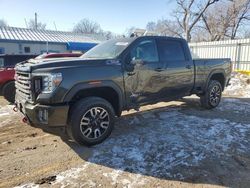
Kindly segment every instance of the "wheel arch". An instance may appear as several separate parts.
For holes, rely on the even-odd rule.
[[[221,69],[217,69],[217,70],[212,71],[209,75],[206,82],[206,88],[205,86],[206,90],[208,86],[210,81],[213,80],[218,80],[216,81],[220,82],[221,86],[222,86],[222,90],[224,90],[226,83],[226,75],[225,70]]]
[[[119,86],[112,82],[106,81],[102,82],[100,83],[102,84],[95,84],[83,83],[77,84],[70,89],[70,90],[65,96],[63,101],[69,103],[74,103],[83,98],[90,97],[99,97],[104,99],[108,101],[113,107],[117,116],[120,116],[123,108],[123,102],[124,98],[123,93]]]

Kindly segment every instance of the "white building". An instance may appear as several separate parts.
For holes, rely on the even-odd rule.
[[[47,52],[53,52],[60,53],[72,51],[79,51],[83,52],[88,50],[101,41],[92,36],[84,36],[86,35],[71,32],[67,32],[47,30],[39,30],[22,28],[10,27],[0,27],[0,54],[39,54]]]

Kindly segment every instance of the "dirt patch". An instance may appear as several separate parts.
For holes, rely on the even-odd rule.
[[[15,186],[26,187],[33,187],[37,186],[46,187],[221,187],[249,187],[250,183],[250,115],[250,97],[243,92],[237,93],[234,87],[231,92],[227,93],[218,107],[212,110],[205,110],[200,107],[198,98],[194,96],[188,97],[181,100],[142,107],[140,112],[131,111],[123,113],[122,117],[117,119],[114,130],[109,139],[101,144],[90,148],[81,146],[67,139],[62,129],[40,129],[21,123],[21,115],[12,111],[13,106],[6,103],[0,97],[0,187],[11,187]]]
[[[48,176],[50,177],[43,178],[35,182],[35,184],[40,184],[38,185],[46,184],[50,184],[56,180],[56,176]]]
[[[178,101],[142,107],[141,112],[130,111],[117,120],[115,129],[110,138],[101,144],[90,148],[80,146],[66,139],[62,130],[52,129],[53,134],[49,134],[39,129],[31,127],[22,123],[18,114],[8,111],[10,107],[2,106],[10,115],[11,121],[0,128],[0,154],[1,158],[0,169],[0,187],[23,185],[30,187],[37,185],[59,187],[64,186],[77,187],[81,186],[92,187],[127,187],[153,187],[157,186],[164,187],[172,186],[176,187],[199,186],[211,187],[220,186],[245,187],[250,184],[250,153],[249,149],[250,129],[249,120],[250,99],[224,98],[219,108],[209,111],[200,108],[198,99],[194,96]]]

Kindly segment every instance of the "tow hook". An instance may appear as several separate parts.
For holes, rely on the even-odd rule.
[[[18,110],[17,106],[14,106],[13,109],[14,112],[18,112]]]
[[[22,122],[24,123],[28,123],[28,118],[27,117],[23,117]]]

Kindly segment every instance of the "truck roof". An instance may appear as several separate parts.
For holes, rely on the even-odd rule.
[[[145,36],[131,37],[135,39],[138,38],[156,38],[169,39],[173,40],[186,41],[185,39],[177,37],[164,36],[160,36],[155,35],[151,36]]]

